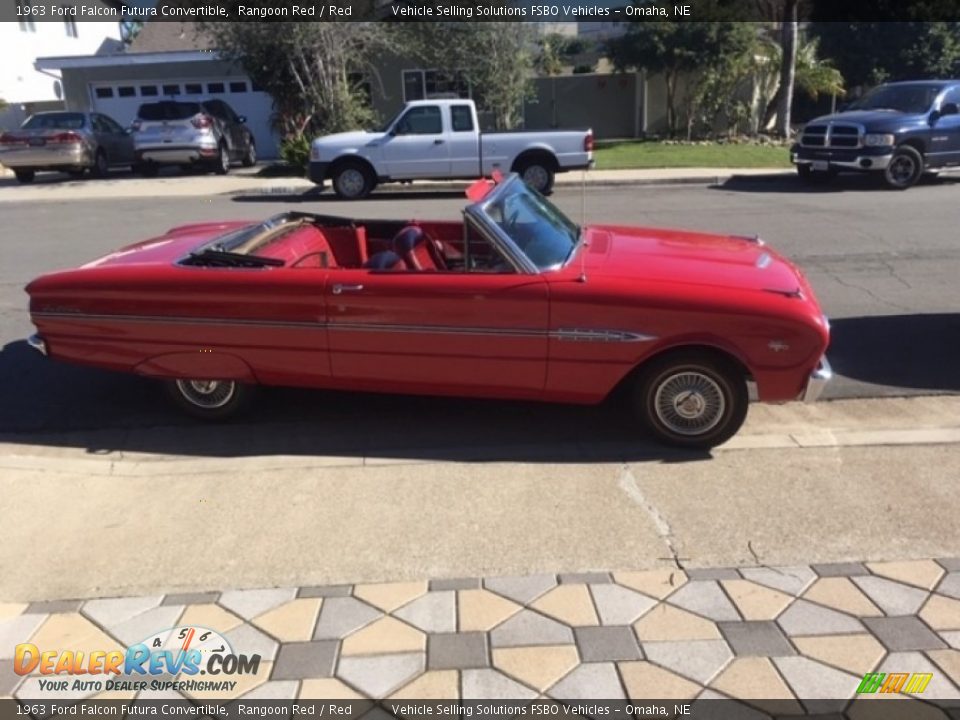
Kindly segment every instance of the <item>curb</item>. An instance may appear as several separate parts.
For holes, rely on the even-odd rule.
[[[736,173],[657,178],[610,178],[586,180],[585,185],[592,187],[654,186],[685,185],[721,185],[729,180],[746,181],[773,182],[793,177],[795,173],[791,170],[752,174]],[[292,186],[293,185],[233,190],[218,194],[224,196],[290,195],[319,195],[327,192],[327,188]],[[453,181],[449,182],[416,182],[416,184],[393,184],[375,191],[380,194],[402,194],[410,192],[426,191],[457,190],[467,187],[468,183]],[[570,187],[575,188],[581,185],[581,180],[558,180],[553,189]]]

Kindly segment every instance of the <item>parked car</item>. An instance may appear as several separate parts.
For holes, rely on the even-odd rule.
[[[232,163],[239,162],[246,168],[256,164],[256,148],[253,133],[245,126],[246,118],[236,114],[228,104],[220,99],[201,102],[164,100],[141,105],[132,127],[135,146],[136,168],[139,173],[148,177],[155,176],[162,165],[177,165],[185,169],[201,168],[220,174],[227,174]]]
[[[841,112],[817,118],[804,126],[799,143],[791,147],[791,156],[801,179],[811,182],[825,182],[843,171],[879,173],[889,188],[903,190],[915,184],[926,173],[960,165],[960,80],[893,82],[876,88]]]
[[[508,132],[480,132],[476,108],[472,100],[437,100],[412,101],[379,132],[347,132],[317,138],[311,144],[309,178],[322,187],[329,178],[337,195],[345,199],[365,198],[380,183],[423,179],[470,179],[490,176],[493,171],[519,173],[527,184],[545,195],[551,191],[556,173],[590,167],[593,157],[593,135],[591,130]]]
[[[483,180],[471,187],[462,221],[360,220],[287,211],[262,222],[227,222],[184,225],[71,270],[47,274],[29,283],[30,313],[38,331],[29,344],[55,359],[164,379],[176,403],[195,416],[219,420],[241,410],[255,384],[596,404],[621,387],[631,398],[639,418],[660,440],[684,446],[711,447],[731,438],[746,417],[750,380],[760,401],[816,400],[832,373],[824,355],[830,328],[804,275],[760,240],[681,231],[601,225],[579,228],[515,174],[497,185]]]
[[[110,117],[100,113],[51,111],[33,114],[22,124],[19,130],[0,134],[0,163],[14,171],[16,178],[22,183],[32,182],[39,171],[55,171],[64,172],[75,178],[81,178],[88,169],[92,176],[101,178],[107,175],[111,167],[132,165],[133,157],[133,142],[129,133]]]

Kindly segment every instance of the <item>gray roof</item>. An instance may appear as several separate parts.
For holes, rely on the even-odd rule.
[[[213,48],[212,41],[206,36],[200,33],[196,23],[190,22],[148,21],[132,41],[128,49],[129,53],[142,53],[197,50],[208,50]]]

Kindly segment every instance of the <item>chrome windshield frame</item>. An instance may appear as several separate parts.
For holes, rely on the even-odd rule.
[[[498,202],[516,188],[516,183],[524,183],[518,174],[513,173],[505,180],[492,189],[483,199],[466,207],[464,213],[483,231],[485,236],[524,274],[536,275],[562,268],[574,254],[583,237],[582,228],[578,228],[580,234],[570,254],[565,261],[546,268],[540,268],[527,256],[506,232],[488,215],[487,210],[490,206]]]

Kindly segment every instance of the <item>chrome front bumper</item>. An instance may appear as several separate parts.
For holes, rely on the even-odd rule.
[[[823,356],[818,365],[811,374],[800,399],[804,402],[809,403],[815,402],[821,395],[826,386],[833,377],[832,369],[826,357],[827,356]]]
[[[792,162],[797,165],[812,165],[818,162],[827,162],[829,167],[836,167],[862,171],[865,170],[885,170],[889,165],[893,157],[892,153],[888,155],[864,156],[858,156],[852,160],[813,159],[801,158],[797,157],[795,153],[792,158]]]
[[[45,340],[37,334],[35,334],[26,339],[29,346],[43,355],[48,356],[47,346]]]

